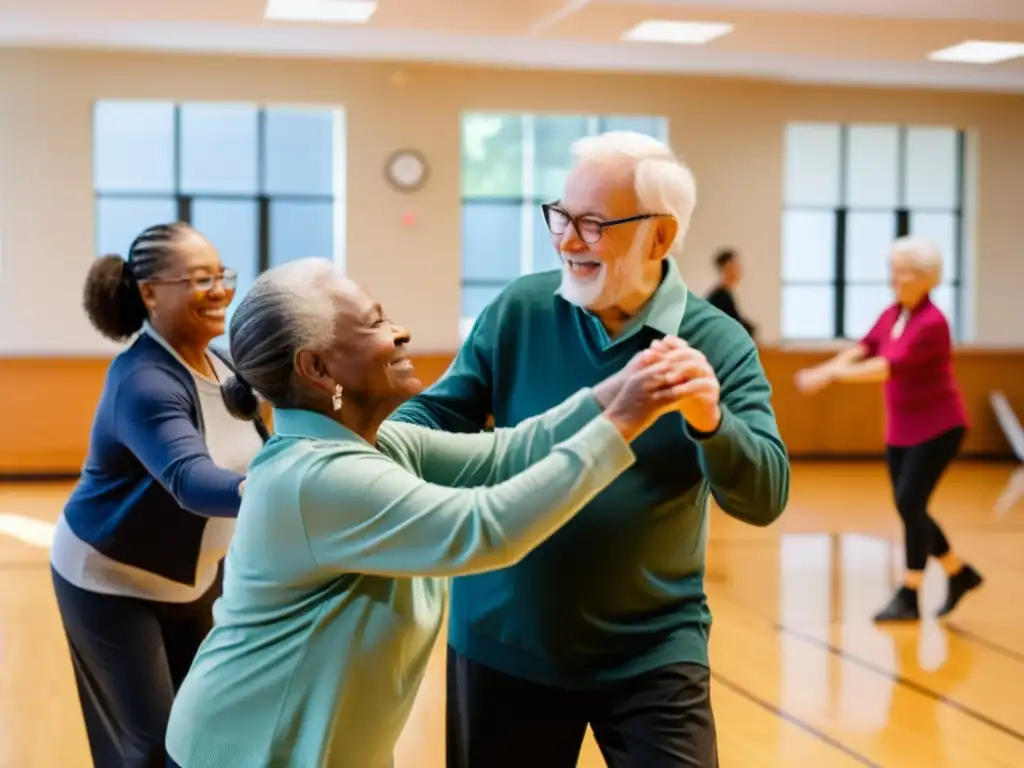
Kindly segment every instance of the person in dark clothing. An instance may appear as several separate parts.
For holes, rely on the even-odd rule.
[[[725,249],[718,252],[714,258],[714,263],[719,276],[718,282],[714,289],[706,296],[706,300],[715,307],[741,324],[753,338],[756,334],[756,327],[748,320],[741,315],[736,304],[732,291],[742,276],[740,259],[736,251],[732,249]]]

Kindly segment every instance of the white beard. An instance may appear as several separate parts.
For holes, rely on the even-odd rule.
[[[616,305],[622,298],[635,290],[641,278],[642,260],[642,251],[645,239],[641,230],[624,257],[615,261],[610,269],[607,264],[602,263],[596,276],[589,278],[580,278],[573,274],[566,260],[567,254],[562,254],[562,275],[560,293],[569,302],[582,308],[594,311],[600,311]]]
[[[606,265],[602,264],[599,269],[599,273],[593,278],[581,279],[573,275],[568,264],[563,260],[560,293],[566,300],[575,305],[585,308],[601,308],[597,306],[605,291],[605,285],[607,281],[608,269]]]

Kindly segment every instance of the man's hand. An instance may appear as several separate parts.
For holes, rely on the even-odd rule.
[[[652,354],[638,357],[636,365],[627,366],[625,380],[612,401],[604,410],[605,415],[619,430],[626,439],[631,441],[641,434],[663,414],[678,410],[681,400],[680,391],[688,386],[682,374],[682,363],[674,359],[673,355],[660,353],[654,350],[647,350]],[[654,362],[643,364],[652,357]]]
[[[623,387],[629,379],[643,369],[661,360],[663,356],[651,348],[647,348],[636,354],[623,369],[605,379],[593,388],[594,395],[598,403],[603,409],[607,409],[619,394]]]
[[[721,414],[719,404],[720,386],[716,375],[704,355],[676,336],[667,336],[662,339],[654,341],[649,348],[637,353],[623,369],[609,377],[594,387],[594,395],[601,407],[607,409],[619,394],[627,382],[646,368],[659,363],[667,363],[673,380],[664,382],[670,386],[680,382],[684,385],[674,392],[680,398],[676,408],[695,431],[705,433],[714,432],[720,424]]]
[[[674,361],[673,367],[680,375],[684,385],[677,390],[680,398],[678,408],[693,430],[702,433],[713,433],[719,428],[722,416],[720,406],[720,385],[715,372],[702,352],[691,347],[683,340],[675,336],[667,336],[652,343],[650,349],[660,356]]]

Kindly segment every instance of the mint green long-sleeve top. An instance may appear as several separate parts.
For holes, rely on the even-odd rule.
[[[439,631],[448,590],[447,576],[482,572],[516,563],[634,463],[633,450],[605,417],[589,390],[582,390],[561,405],[512,429],[469,435],[448,434],[394,421],[381,426],[376,447],[323,415],[286,409],[274,413],[275,435],[251,464],[235,536],[226,559],[223,596],[215,605],[215,627],[204,642],[174,704],[167,734],[168,753],[185,768],[386,768],[409,713]]]

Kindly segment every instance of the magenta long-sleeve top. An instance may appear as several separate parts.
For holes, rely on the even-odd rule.
[[[903,311],[901,305],[895,304],[884,311],[871,329],[861,341],[869,357],[880,356],[888,361],[891,373],[884,385],[884,399],[886,414],[885,440],[889,446],[904,447],[919,444],[957,427],[969,427],[966,411],[953,369],[953,351],[950,331],[946,318],[930,299],[926,299],[910,312],[902,332],[894,336],[893,331]]]

